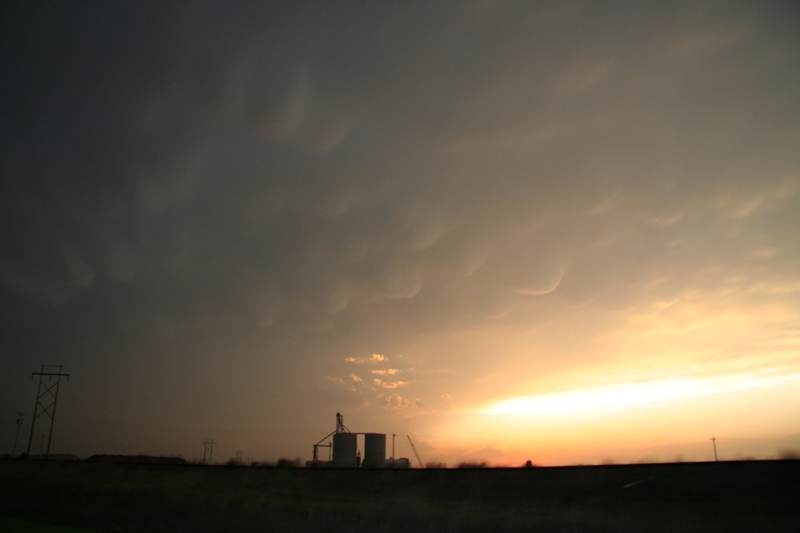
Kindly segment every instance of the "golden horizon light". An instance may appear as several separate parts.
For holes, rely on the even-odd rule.
[[[741,374],[704,378],[673,378],[632,383],[622,383],[606,386],[571,390],[538,395],[511,398],[497,402],[478,410],[479,414],[494,415],[547,415],[591,412],[636,407],[670,401],[751,389],[799,379],[800,374],[773,375],[765,374]]]

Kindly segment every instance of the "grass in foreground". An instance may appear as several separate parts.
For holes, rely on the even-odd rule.
[[[103,464],[77,462],[0,461],[0,515],[21,525],[51,524],[74,529],[29,529],[33,531],[287,531],[365,529],[381,531],[683,531],[688,527],[705,531],[793,531],[800,522],[800,461],[764,461],[725,463],[696,463],[517,469],[395,470],[324,470]],[[0,527],[4,531],[22,531],[26,529]]]

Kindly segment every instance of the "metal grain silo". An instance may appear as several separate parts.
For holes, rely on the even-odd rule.
[[[353,468],[357,466],[357,461],[356,457],[357,451],[357,435],[354,433],[337,433],[333,435],[333,466],[337,468]]]
[[[384,468],[386,460],[386,434],[366,433],[364,441],[365,451],[362,466],[366,468]]]

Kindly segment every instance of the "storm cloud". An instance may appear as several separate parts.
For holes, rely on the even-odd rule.
[[[65,364],[81,383],[116,381],[119,397],[172,423],[227,428],[233,411],[238,429],[281,423],[291,431],[318,430],[332,398],[377,424],[485,400],[497,392],[474,383],[522,374],[528,378],[510,388],[547,389],[570,369],[606,364],[663,375],[709,372],[720,360],[731,367],[800,369],[794,346],[798,343],[800,142],[800,46],[793,3],[477,2],[416,3],[176,2],[9,2],[2,9],[2,203],[0,225],[0,316],[8,356],[2,366],[5,380],[23,380],[42,363]],[[376,374],[353,370],[373,354],[387,354]],[[682,356],[647,348],[646,337]],[[215,411],[189,400],[214,397]],[[696,325],[699,318],[713,322],[713,334]],[[86,384],[88,398],[107,394]]]

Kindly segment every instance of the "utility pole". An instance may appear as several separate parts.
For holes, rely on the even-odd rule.
[[[14,447],[12,452],[12,456],[16,455],[16,451],[20,432],[25,412],[17,412],[18,417],[16,421],[17,427],[15,440]]]
[[[396,460],[395,451],[395,440],[396,434],[392,433],[392,439],[393,437],[392,444],[392,456],[393,462],[395,458]]]
[[[236,456],[236,463],[237,465],[241,465],[242,463],[242,458],[243,452],[241,451],[237,451],[235,452]]]
[[[716,445],[716,437],[712,437],[710,440],[712,441],[713,447],[714,452],[715,462],[718,462],[718,459]]]
[[[29,457],[36,421],[41,415],[46,415],[50,420],[49,436],[45,455],[48,456],[50,452],[56,408],[60,383],[62,377],[66,377],[69,382],[70,374],[63,374],[61,365],[46,365],[42,364],[40,372],[32,373],[32,378],[39,375],[39,383],[36,401],[27,451]],[[49,378],[45,383],[45,377]]]
[[[213,447],[215,443],[213,440],[206,439],[203,443],[204,445],[204,457],[203,461],[205,465],[209,463],[212,462],[213,452]]]

